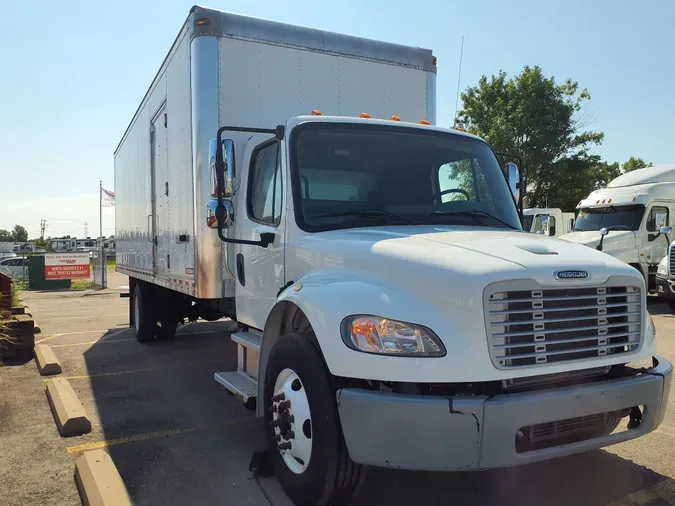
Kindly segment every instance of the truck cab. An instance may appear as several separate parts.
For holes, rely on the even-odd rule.
[[[523,210],[523,229],[528,232],[540,234],[552,237],[558,237],[572,231],[574,226],[574,213],[563,212],[558,208],[529,208]]]
[[[666,256],[670,239],[668,234],[661,233],[661,228],[671,226],[672,215],[675,211],[675,166],[665,166],[646,167],[623,175],[610,182],[606,188],[594,191],[577,205],[577,216],[573,232],[560,237],[561,239],[596,248],[629,264],[642,273],[651,292],[656,291],[656,273],[659,262]],[[601,241],[601,231],[605,235]]]

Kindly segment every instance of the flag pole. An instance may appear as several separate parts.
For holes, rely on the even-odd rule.
[[[101,262],[101,287],[105,289],[105,274],[106,262],[104,250],[104,244],[102,230],[102,181],[100,181],[99,196],[99,209],[100,213],[99,232],[99,237],[101,240],[100,250]]]

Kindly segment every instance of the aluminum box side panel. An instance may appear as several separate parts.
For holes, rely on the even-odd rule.
[[[428,106],[436,103],[427,99],[428,88],[426,72],[418,69],[313,51],[226,38],[220,38],[220,124],[255,126],[269,128],[282,124],[291,117],[309,113],[317,108],[325,115],[359,116],[361,112],[368,112],[374,118],[388,118],[395,114],[405,121],[416,122],[429,116]]]
[[[192,205],[192,159],[190,107],[190,27],[188,22],[183,28],[142,102],[115,153],[116,227],[118,270],[140,279],[191,294],[193,290],[193,276],[186,267],[194,265]],[[152,168],[150,127],[154,117],[158,127],[164,128],[162,118],[155,118],[163,106],[167,116],[167,125],[165,135],[165,169],[156,173],[154,184],[151,177]],[[153,197],[157,202],[154,217],[158,239],[157,259],[163,262],[159,274],[153,263],[153,245],[150,231]],[[178,243],[178,237],[183,234],[187,236],[188,242]],[[166,183],[170,190],[166,196]]]
[[[194,239],[193,206],[192,139],[190,63],[190,38],[186,33],[180,41],[167,69],[167,113],[168,147],[168,196],[166,197],[168,226],[165,237],[169,258],[168,272],[172,279],[186,280],[192,282],[194,278]],[[163,187],[159,191],[163,191],[167,188]]]

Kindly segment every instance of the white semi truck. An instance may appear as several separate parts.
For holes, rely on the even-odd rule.
[[[557,237],[572,232],[574,225],[574,213],[563,212],[560,208],[528,208],[523,210],[523,217],[522,221],[523,229],[532,233],[536,233],[552,237]]]
[[[215,379],[265,417],[269,460],[284,490],[296,504],[347,504],[369,465],[416,470],[474,470],[517,465],[564,456],[639,437],[657,428],[665,415],[672,373],[671,363],[657,355],[654,326],[647,312],[645,279],[625,263],[585,247],[523,232],[514,198],[520,178],[514,163],[502,169],[489,145],[478,137],[436,126],[436,60],[431,51],[271,22],[194,6],[115,151],[117,270],[130,276],[130,321],[140,342],[171,338],[182,320],[232,318],[240,327],[231,337],[238,345],[238,370],[215,373]],[[647,358],[648,367],[630,365]]]
[[[668,229],[671,225],[671,217],[675,211],[675,165],[659,165],[630,172],[617,177],[604,188],[594,191],[577,205],[577,216],[573,232],[561,237],[561,239],[599,249],[631,265],[643,274],[650,291],[656,291],[656,276],[659,263],[666,256],[670,240]]]

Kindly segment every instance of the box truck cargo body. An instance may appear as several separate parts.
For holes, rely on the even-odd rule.
[[[398,116],[405,121],[427,120],[435,124],[436,70],[432,51],[373,41],[241,16],[195,8],[175,42],[115,152],[115,181],[118,203],[116,214],[118,245],[118,264],[120,270],[200,298],[234,297],[234,282],[226,273],[226,251],[217,235],[206,228],[206,202],[211,198],[209,142],[222,124],[269,128],[285,122],[288,118],[318,110],[327,115],[357,116],[366,111],[374,117]],[[250,133],[232,133],[236,150],[242,154]],[[239,171],[243,157],[237,159]]]
[[[130,323],[139,342],[170,339],[184,320],[231,318],[238,326],[230,338],[237,343],[237,370],[214,372],[214,378],[265,420],[266,455],[285,492],[297,504],[348,504],[370,466],[420,470],[473,470],[518,465],[572,454],[643,436],[657,427],[665,415],[672,373],[670,362],[656,354],[655,328],[647,312],[645,279],[635,269],[597,250],[523,231],[517,206],[522,178],[515,163],[501,165],[485,140],[459,131],[435,126],[436,60],[430,50],[362,39],[194,7],[115,151],[117,270],[130,276]],[[633,367],[632,362],[647,359],[653,365]]]

